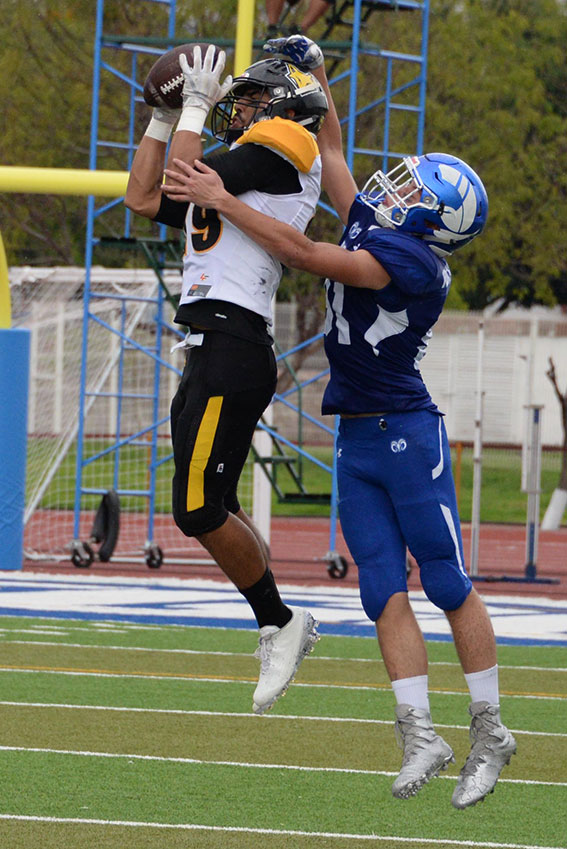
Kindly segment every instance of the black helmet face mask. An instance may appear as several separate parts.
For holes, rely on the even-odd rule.
[[[226,143],[231,144],[240,137],[245,130],[259,121],[270,117],[270,107],[271,95],[266,86],[259,86],[251,84],[240,85],[232,89],[227,96],[214,107],[212,122],[213,136]]]
[[[235,79],[228,95],[214,106],[212,116],[212,130],[214,137],[228,144],[232,143],[248,128],[258,121],[276,117],[288,118],[303,125],[311,132],[317,132],[328,109],[327,99],[321,86],[312,75],[281,59],[267,59],[256,63]]]

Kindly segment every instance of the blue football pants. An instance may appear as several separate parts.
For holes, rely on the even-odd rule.
[[[430,411],[412,411],[370,417],[341,419],[337,443],[337,458],[339,513],[343,533],[351,554],[358,568],[361,600],[367,616],[374,622],[379,618],[389,598],[397,592],[407,592],[406,547],[416,559],[424,592],[436,606],[444,610],[454,610],[461,606],[473,586],[465,570],[459,518],[457,509],[449,446],[442,416]]]

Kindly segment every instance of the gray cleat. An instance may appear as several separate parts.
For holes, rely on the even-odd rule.
[[[395,730],[399,745],[403,748],[403,757],[401,771],[392,786],[392,793],[396,798],[405,799],[415,796],[424,785],[455,760],[451,747],[435,732],[430,712],[407,705],[397,705]]]
[[[463,809],[482,800],[493,791],[503,767],[509,763],[512,756],[516,751],[516,741],[508,729],[501,723],[499,705],[492,705],[485,701],[472,703],[468,708],[472,718],[470,732],[472,747],[460,774],[452,799],[453,806],[459,809]]]

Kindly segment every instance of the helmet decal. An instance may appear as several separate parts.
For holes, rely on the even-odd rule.
[[[477,209],[477,200],[471,183],[466,176],[451,166],[441,164],[440,169],[441,176],[448,182],[455,186],[462,200],[461,206],[456,209],[446,205],[441,215],[444,226],[455,234],[459,234],[469,230],[475,220]]]
[[[301,89],[309,86],[313,86],[314,79],[311,74],[306,73],[295,66],[286,62],[285,64],[287,69],[286,76],[291,82],[295,89]]]

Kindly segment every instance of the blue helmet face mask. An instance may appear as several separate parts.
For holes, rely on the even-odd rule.
[[[484,229],[488,212],[488,198],[484,187],[479,177],[467,164],[457,157],[439,153],[434,153],[416,157],[405,157],[401,163],[385,174],[381,170],[374,173],[366,183],[359,196],[362,201],[373,209],[377,222],[380,226],[398,230],[422,238],[438,256],[446,256],[468,243]]]

